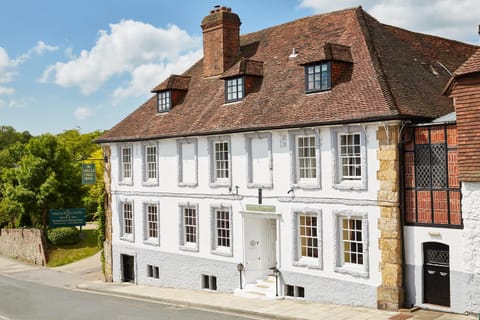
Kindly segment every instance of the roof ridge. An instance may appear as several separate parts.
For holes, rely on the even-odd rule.
[[[378,51],[373,40],[372,41],[371,31],[366,18],[366,15],[377,22],[378,24],[384,26],[372,16],[365,12],[361,6],[356,9],[356,15],[360,25],[360,28],[364,36],[365,42],[369,52],[373,67],[377,70],[376,74],[379,83],[382,88],[382,92],[387,104],[389,105],[391,110],[396,110],[399,114],[400,112],[399,108],[387,79],[383,65],[378,55]]]
[[[334,15],[350,11],[355,11],[359,9],[363,10],[362,6],[354,6],[356,7],[352,7],[338,10],[329,12],[319,13],[313,15],[301,17],[294,20],[289,21],[268,27],[263,29],[240,35],[240,38],[247,36],[250,36],[258,33],[262,33],[276,28],[279,27],[288,25],[296,23],[303,20],[308,20],[315,17],[326,16]]]

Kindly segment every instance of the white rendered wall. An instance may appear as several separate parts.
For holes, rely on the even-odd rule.
[[[249,188],[248,174],[249,166],[247,152],[246,134],[231,134],[231,187],[210,187],[209,141],[207,137],[196,137],[197,149],[198,184],[183,186],[178,184],[178,143],[176,139],[159,140],[157,145],[159,185],[143,185],[143,142],[111,144],[112,184],[113,239],[114,252],[145,252],[149,250],[235,264],[244,261],[243,219],[240,212],[245,210],[245,205],[257,203],[258,188]],[[376,177],[379,166],[377,158],[378,142],[376,138],[377,128],[383,124],[374,123],[363,125],[366,141],[367,188],[360,190],[342,190],[335,188],[333,166],[335,155],[332,144],[332,127],[318,128],[320,159],[320,188],[307,189],[297,188],[287,195],[293,184],[291,180],[292,152],[288,130],[271,131],[271,164],[265,157],[264,147],[269,144],[262,138],[252,143],[252,156],[258,160],[258,166],[252,168],[254,183],[267,184],[271,175],[273,188],[263,188],[263,204],[275,206],[280,216],[279,242],[280,246],[279,268],[287,273],[314,276],[364,285],[372,292],[381,284],[381,275],[378,268],[380,260],[377,224],[380,212],[376,202],[379,185]],[[336,211],[347,211],[367,215],[369,243],[368,276],[360,277],[335,271],[335,237],[337,233],[334,229]],[[320,228],[322,243],[320,250],[323,262],[321,268],[295,267],[293,257],[295,238],[294,211],[312,209],[321,211],[322,224]],[[233,256],[212,255],[211,244],[211,206],[218,205],[231,208],[233,221]],[[179,203],[198,205],[199,221],[199,247],[197,252],[182,251],[179,244]],[[160,241],[158,246],[144,243],[144,215],[143,204],[158,201],[160,216]],[[132,242],[120,239],[120,201],[133,201],[134,205],[135,236]],[[133,148],[133,185],[119,184],[119,147],[130,144]],[[115,281],[121,281],[119,259],[114,258],[113,268]],[[195,165],[190,154],[186,168],[189,178]],[[270,168],[271,172],[256,176],[257,170]],[[374,306],[375,296],[367,304]],[[344,301],[343,303],[362,304],[354,301]],[[238,196],[234,187],[238,185]]]

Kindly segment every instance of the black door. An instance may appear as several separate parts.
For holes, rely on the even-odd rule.
[[[450,306],[450,281],[449,258],[449,249],[448,245],[433,242],[429,242],[423,244],[424,260],[424,302],[427,303],[445,306]]]
[[[121,255],[122,265],[122,281],[125,282],[134,282],[135,278],[134,269],[134,256],[126,255]]]

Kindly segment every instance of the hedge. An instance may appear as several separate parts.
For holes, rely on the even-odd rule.
[[[77,228],[73,227],[61,227],[59,228],[49,229],[47,233],[48,239],[52,244],[57,245],[65,245],[74,244],[78,243],[79,239],[79,232]]]

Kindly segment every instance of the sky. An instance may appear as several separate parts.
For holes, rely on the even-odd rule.
[[[311,15],[359,6],[381,22],[410,30],[479,45],[480,0],[369,0],[361,1],[339,0],[185,0],[177,1],[155,0],[84,0],[80,1],[52,0],[1,0],[0,8],[0,125],[13,127],[18,131],[28,131],[34,135],[49,133],[57,134],[70,129],[78,129],[83,133],[111,128],[152,96],[150,90],[172,74],[180,74],[202,57],[202,36],[200,22],[215,5],[225,5],[239,15],[242,22],[240,34],[249,33]]]

